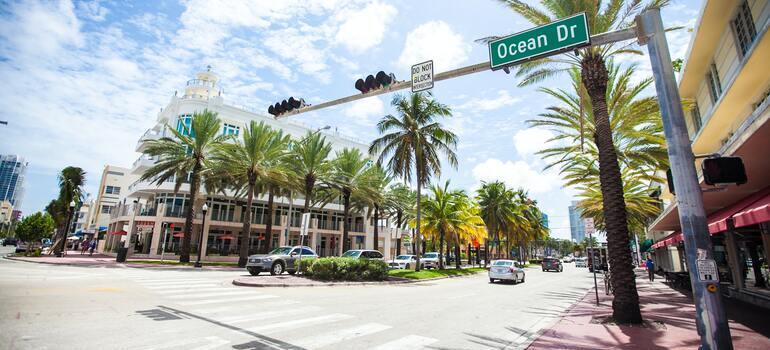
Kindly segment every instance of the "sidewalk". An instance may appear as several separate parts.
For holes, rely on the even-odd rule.
[[[639,272],[636,280],[645,326],[620,326],[612,324],[601,324],[600,319],[611,315],[611,297],[604,294],[601,280],[599,279],[600,290],[599,294],[600,306],[596,306],[593,289],[576,304],[553,326],[532,343],[528,349],[595,349],[599,348],[614,349],[698,349],[700,342],[695,323],[695,309],[690,295],[674,290],[657,278],[655,282],[649,282],[645,273]],[[766,316],[769,311],[734,300],[724,299],[735,349],[770,349],[770,328]]]
[[[133,268],[166,269],[191,270],[196,269],[191,265],[162,264],[156,259],[134,259],[130,258],[124,263],[117,263],[114,256],[102,254],[94,254],[90,256],[86,254],[81,255],[79,251],[68,251],[64,257],[56,257],[52,255],[48,255],[37,257],[6,257],[7,259],[44,264],[61,265],[85,267],[102,267],[119,268],[128,267]],[[235,266],[225,266],[207,265],[204,261],[202,269],[209,270],[243,270]],[[142,263],[138,261],[156,261],[159,263]],[[166,260],[173,264],[177,260]]]

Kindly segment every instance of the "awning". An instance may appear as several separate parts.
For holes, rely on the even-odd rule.
[[[106,231],[108,230],[108,227],[104,226],[100,226],[98,229],[99,232]]]
[[[735,228],[753,225],[764,222],[770,221],[770,192],[762,198],[755,202],[749,207],[734,215],[733,217]]]
[[[222,235],[218,237],[218,239],[223,240],[233,240],[236,238],[232,235],[228,234],[229,235]]]
[[[126,231],[122,230],[120,231],[116,231],[110,232],[110,234],[115,235],[126,235],[127,233]]]
[[[678,244],[678,243],[683,241],[683,235],[681,231],[678,231],[671,234],[660,240],[651,246],[654,249],[656,249],[671,245]]]
[[[184,233],[182,232],[177,232],[179,233],[175,233],[174,232],[173,237],[177,238],[181,238],[184,237]]]
[[[767,201],[770,196],[770,186],[749,196],[726,208],[720,210],[710,215],[708,219],[708,227],[711,234],[719,233],[727,230],[727,220],[730,218],[734,218],[740,213],[752,210],[753,209],[758,209]],[[744,215],[741,226],[735,225],[735,227],[739,227],[746,226],[769,220],[765,214],[765,219],[758,221],[750,220],[750,216]],[[758,219],[762,217],[758,215]]]

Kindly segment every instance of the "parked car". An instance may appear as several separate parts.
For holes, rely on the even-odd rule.
[[[433,269],[438,268],[439,262],[439,258],[442,254],[435,252],[428,252],[423,255],[421,259],[421,264],[424,268],[429,269]]]
[[[26,252],[28,248],[26,243],[19,241],[16,243],[15,253],[19,253]]]
[[[575,258],[575,267],[583,267],[583,268],[587,267],[587,258],[585,257],[577,257],[579,258]]]
[[[384,257],[382,253],[376,250],[347,250],[341,257],[358,258],[363,258],[377,260],[383,260]]]
[[[255,276],[264,271],[269,271],[271,275],[280,275],[285,271],[291,274],[296,273],[296,263],[300,257],[300,251],[303,259],[314,259],[319,256],[310,248],[306,246],[302,247],[298,246],[282,246],[272,250],[267,254],[249,256],[246,268],[251,275]]]
[[[5,246],[11,245],[15,246],[18,244],[18,240],[14,237],[8,237],[4,239],[2,245]]]
[[[491,283],[493,283],[497,280],[504,280],[513,281],[514,284],[525,281],[525,271],[518,262],[510,260],[496,260],[490,267],[488,274]]]
[[[542,259],[542,270],[545,271],[553,271],[562,272],[563,270],[563,266],[559,259],[558,259],[551,257],[547,257]]]
[[[562,262],[565,263],[572,263],[574,260],[575,259],[571,256],[566,256],[562,258]]]
[[[395,259],[388,262],[389,268],[394,269],[411,269],[416,267],[416,255],[399,255]],[[421,267],[424,267],[424,265],[421,260]]]

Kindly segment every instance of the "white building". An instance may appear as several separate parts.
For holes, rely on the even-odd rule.
[[[159,257],[165,242],[165,256],[170,257],[179,253],[186,209],[190,202],[188,184],[183,184],[179,192],[175,194],[173,181],[159,185],[138,179],[156,160],[142,154],[123,177],[115,175],[115,183],[126,183],[125,178],[133,178],[126,188],[118,185],[120,198],[111,210],[106,239],[100,246],[102,251],[114,253],[127,237],[131,237],[130,254],[152,257]],[[237,135],[252,120],[261,121],[298,139],[316,130],[284,119],[279,120],[225,103],[217,84],[219,79],[210,69],[197,74],[197,78],[187,82],[184,95],[172,97],[168,105],[158,113],[156,123],[141,136],[136,145],[136,152],[143,152],[146,141],[172,135],[168,127],[184,130],[183,125],[189,126],[193,113],[208,110],[217,113],[223,124],[222,133]],[[242,226],[241,214],[245,207],[245,201],[220,194],[204,194],[195,199],[196,210],[191,248],[196,253],[201,230],[204,243],[202,250],[204,260],[215,261],[237,259],[239,238]],[[265,252],[270,248],[282,245],[299,243],[299,222],[304,199],[296,195],[293,201],[292,220],[290,234],[285,232],[288,223],[289,199],[276,196],[272,232],[266,234],[267,197],[255,198],[252,209],[250,253]],[[339,203],[331,203],[322,208],[316,207],[312,209],[308,241],[303,242],[322,256],[340,254],[343,216]],[[373,226],[359,213],[354,213],[349,234],[351,249],[373,248]],[[321,132],[333,147],[332,154],[344,148],[357,148],[366,154],[368,145],[360,141],[334,133]],[[378,246],[386,256],[393,250],[391,246],[395,239],[385,239],[392,231],[382,227]],[[107,200],[105,192],[110,173],[106,167],[103,176],[98,206],[103,213]],[[204,198],[209,208],[203,229],[201,208]]]

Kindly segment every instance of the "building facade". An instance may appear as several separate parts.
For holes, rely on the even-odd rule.
[[[16,208],[21,208],[24,192],[24,181],[28,164],[22,157],[15,155],[0,155],[0,201],[7,200]]]
[[[731,185],[709,186],[703,182],[700,160],[696,161],[708,220],[708,225],[720,274],[720,281],[730,295],[747,301],[770,306],[767,259],[770,248],[770,160],[767,153],[770,148],[770,100],[768,96],[770,92],[770,37],[767,33],[770,22],[770,6],[767,0],[713,0],[704,2],[679,79],[679,88],[682,99],[692,101],[692,109],[685,113],[693,151],[697,155],[706,157],[716,155],[742,157],[749,181],[739,186]],[[687,270],[679,217],[674,195],[664,190],[664,211],[649,227],[651,236],[656,242],[653,246],[657,266],[672,272]]]
[[[581,210],[577,206],[578,201],[573,201],[568,208],[569,212],[570,229],[571,235],[571,239],[575,242],[582,242],[585,237],[585,225],[584,221],[581,217]]]
[[[100,246],[101,252],[114,252],[128,240],[130,254],[152,257],[164,256],[172,259],[180,251],[186,211],[191,204],[196,207],[196,215],[193,225],[192,252],[196,254],[199,239],[203,234],[202,256],[208,261],[237,260],[242,226],[242,215],[247,209],[246,201],[227,193],[207,193],[202,189],[197,199],[189,197],[189,183],[183,183],[178,193],[174,191],[174,181],[161,184],[138,180],[157,160],[142,154],[128,170],[108,166],[103,173],[97,207],[101,214],[108,210],[107,232]],[[136,152],[143,152],[147,141],[173,135],[168,128],[183,132],[189,129],[193,113],[201,112],[205,109],[217,113],[222,123],[222,134],[238,135],[251,120],[263,122],[295,139],[301,139],[309,133],[322,131],[291,122],[286,118],[279,120],[226,103],[218,87],[218,76],[209,70],[197,74],[196,79],[188,80],[183,96],[174,95],[168,105],[158,113],[156,123],[141,136],[136,145]],[[292,193],[274,197],[274,217],[268,217],[267,195],[259,196],[251,206],[251,237],[248,248],[251,253],[263,253],[276,246],[300,244],[299,229],[304,198]],[[312,207],[309,233],[302,243],[311,247],[320,255],[340,255],[342,247],[343,208],[337,200],[322,207]],[[363,213],[352,213],[349,237],[351,249],[370,249],[374,246],[373,221],[364,217]],[[367,154],[368,144],[333,132],[321,132],[332,145],[332,154],[345,148],[356,148]],[[378,248],[387,256],[394,251],[393,245],[401,234],[383,226],[380,230]],[[201,208],[205,202],[208,207],[205,224]],[[266,232],[266,222],[273,221],[272,232]],[[102,219],[97,217],[94,225],[101,225]],[[119,193],[108,193],[111,188]]]

